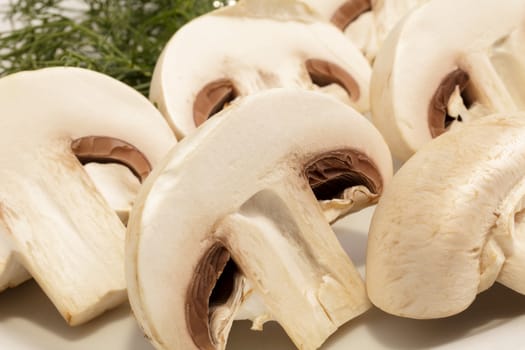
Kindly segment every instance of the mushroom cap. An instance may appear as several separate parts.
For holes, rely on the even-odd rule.
[[[298,89],[271,89],[239,100],[187,137],[170,152],[163,164],[154,170],[141,189],[128,226],[126,261],[129,297],[135,314],[146,334],[158,348],[173,349],[221,348],[209,339],[207,326],[200,328],[200,334],[190,331],[195,314],[188,300],[194,280],[213,284],[223,270],[214,271],[212,277],[197,267],[205,261],[212,265],[213,259],[206,257],[221,244],[262,297],[273,318],[279,322],[299,347],[315,348],[341,324],[368,308],[365,295],[358,274],[336,240],[310,188],[305,169],[311,160],[324,159],[321,155],[348,152],[358,155],[350,168],[366,164],[372,165],[368,173],[376,172],[383,182],[387,182],[392,172],[389,150],[377,131],[369,122],[346,105],[327,95]],[[300,291],[296,299],[287,297],[292,290]],[[307,304],[308,310],[296,307]]]
[[[25,269],[34,277],[67,321],[72,324],[83,323],[126,299],[123,257],[125,227],[95,187],[81,162],[117,162],[127,166],[142,178],[177,141],[162,116],[147,99],[123,83],[99,73],[79,68],[57,67],[18,73],[0,79],[0,128],[3,132],[0,150],[0,180],[3,184],[0,190],[0,235],[8,248],[0,263],[0,281],[5,281],[0,288],[18,283]]]
[[[246,96],[261,90],[278,87],[297,87],[310,89],[331,84],[341,85],[350,96],[345,98],[353,107],[361,111],[369,110],[369,84],[371,69],[365,58],[336,28],[314,16],[308,7],[296,1],[251,0],[240,2],[234,6],[217,10],[193,20],[180,29],[167,44],[157,63],[151,84],[150,99],[158,106],[180,139],[236,97]]]
[[[444,317],[461,312],[471,304],[478,293],[498,281],[525,295],[525,256],[520,214],[523,207],[525,158],[525,113],[517,113],[510,115],[494,115],[454,129],[426,144],[402,166],[382,195],[372,219],[369,234],[366,268],[367,291],[372,302],[384,311],[401,316],[420,319]]]
[[[476,100],[494,112],[500,111],[485,100],[505,99],[501,95],[506,93],[496,89],[498,77],[487,77],[493,70],[490,61],[490,50],[493,45],[524,25],[525,21],[525,2],[518,0],[508,0],[497,2],[489,0],[468,0],[459,2],[454,0],[431,0],[412,11],[392,32],[382,46],[376,58],[371,81],[371,97],[372,119],[374,123],[385,137],[394,155],[405,161],[423,144],[432,138],[430,116],[430,103],[446,77],[459,69],[471,77],[469,90],[479,90],[474,92]],[[460,24],[461,30],[457,29],[449,23]],[[445,126],[445,113],[443,113],[441,127]],[[446,108],[450,92],[443,102]],[[485,92],[489,96],[482,96]]]

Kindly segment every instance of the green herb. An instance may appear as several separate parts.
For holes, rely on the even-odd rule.
[[[2,11],[6,19],[16,24],[16,29],[6,32],[0,33],[0,77],[19,71],[54,66],[76,66],[92,69],[112,76],[128,84],[144,94],[148,93],[150,81],[155,63],[162,49],[171,36],[184,24],[193,18],[213,9],[212,0],[84,0],[75,2],[75,6],[71,7],[72,2],[64,0],[13,0]]]

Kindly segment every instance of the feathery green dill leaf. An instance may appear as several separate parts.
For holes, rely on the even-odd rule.
[[[19,71],[61,65],[89,68],[112,76],[128,84],[144,94],[148,93],[151,76],[157,59],[169,38],[186,22],[213,9],[212,0],[83,0],[74,2],[74,7],[71,0],[11,0],[11,3],[2,9],[3,16],[16,25],[15,29],[0,33],[0,77]]]

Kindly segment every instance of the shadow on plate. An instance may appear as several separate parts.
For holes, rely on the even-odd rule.
[[[361,327],[366,329],[375,344],[391,349],[420,349],[440,346],[448,344],[463,338],[474,336],[482,332],[499,327],[510,321],[514,318],[525,314],[525,296],[519,294],[496,283],[492,288],[479,295],[473,304],[465,311],[457,315],[446,318],[433,320],[412,320],[389,315],[375,308],[344,326],[325,343],[328,350],[332,345],[341,341],[343,337],[351,337],[353,332]]]
[[[374,307],[366,313],[344,325],[329,339],[321,349],[340,350],[352,348],[399,349],[407,350],[432,348],[452,343],[464,338],[474,336],[482,332],[502,326],[516,317],[525,315],[525,296],[516,293],[500,285],[496,284],[489,290],[479,295],[473,305],[461,314],[443,319],[433,320],[416,320],[406,319],[389,315]],[[266,323],[263,332],[253,332],[249,330],[250,325],[249,321],[235,322],[230,338],[228,350],[246,350],[246,344],[250,344],[250,350],[261,350],[265,349],[280,350],[291,350],[295,348],[282,329],[275,323]]]
[[[51,302],[35,282],[31,280],[15,288],[9,289],[0,294],[0,325],[14,318],[27,320],[65,339],[72,340],[80,340],[102,328],[108,324],[128,317],[130,313],[129,305],[125,304],[113,310],[107,312],[96,320],[96,322],[90,322],[84,325],[76,327],[69,327]]]

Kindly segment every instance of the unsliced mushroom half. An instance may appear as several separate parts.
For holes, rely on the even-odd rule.
[[[420,4],[429,0],[302,0],[341,30],[363,53],[373,63],[378,50],[390,32],[399,21],[409,12]]]
[[[473,302],[477,294],[488,288],[496,281],[520,293],[525,293],[525,113],[517,113],[509,116],[497,115],[488,117],[454,129],[427,144],[402,166],[386,189],[373,216],[369,234],[366,268],[367,290],[371,301],[380,308],[390,313],[411,318],[432,318],[445,317],[461,312]]]
[[[216,11],[191,21],[177,32],[164,49],[155,69],[151,85],[150,98],[166,117],[177,136],[181,138],[228,105],[233,100],[263,90],[279,87],[296,87],[308,89],[321,89],[337,96],[360,111],[369,111],[369,86],[371,69],[365,58],[353,44],[349,42],[341,32],[315,15],[306,5],[292,0],[246,0]]]
[[[404,161],[426,142],[444,132],[457,121],[467,122],[491,113],[513,111],[525,108],[525,95],[522,90],[525,85],[525,1],[519,0],[494,1],[490,0],[431,0],[411,12],[386,40],[375,61],[371,85],[372,119],[383,134],[396,157]]]
[[[107,76],[83,69],[61,67],[19,73],[0,79],[0,129],[2,133],[0,155],[0,289],[13,286],[30,276],[34,277],[65,319],[72,325],[80,324],[125,300],[124,253],[125,226],[96,187],[83,165],[89,163],[115,163],[125,166],[141,181],[176,142],[172,132],[162,116],[149,101],[131,88]],[[113,173],[119,178],[126,177],[113,168],[106,175]],[[97,181],[102,185],[115,178],[110,177]]]
[[[240,100],[184,139],[146,181],[140,192],[128,226],[126,261],[129,297],[136,317],[149,338],[158,349],[224,349],[233,319],[250,318],[259,330],[268,319],[278,321],[299,349],[316,349],[342,324],[367,310],[369,306],[363,283],[356,269],[339,244],[315,199],[336,197],[348,188],[366,186],[372,192],[380,193],[393,172],[389,150],[377,130],[363,117],[344,104],[325,94],[301,90],[273,89]]]

